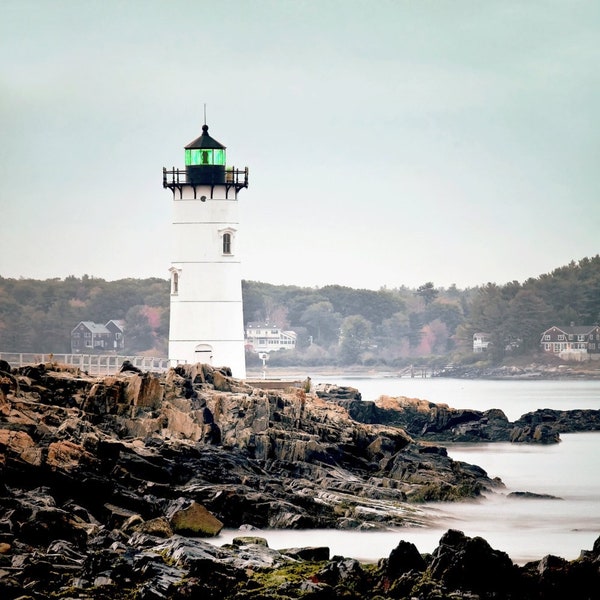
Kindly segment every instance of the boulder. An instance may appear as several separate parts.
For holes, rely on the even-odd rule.
[[[483,595],[496,594],[501,595],[513,588],[517,574],[516,568],[506,553],[494,549],[481,537],[468,538],[463,532],[455,530],[449,530],[442,537],[437,548],[433,551],[430,562],[426,571],[430,578],[441,581],[449,590],[459,589],[471,591],[477,594]]]
[[[218,535],[223,527],[223,523],[212,514],[202,505],[194,501],[190,501],[184,498],[180,498],[168,509],[167,514],[168,519],[173,532],[183,535],[205,537],[212,537]]]

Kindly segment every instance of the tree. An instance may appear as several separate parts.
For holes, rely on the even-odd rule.
[[[322,301],[308,306],[302,314],[301,321],[306,326],[316,343],[320,345],[334,343],[338,338],[340,316],[334,312],[333,307],[330,302]]]
[[[246,324],[253,321],[264,321],[266,317],[265,312],[265,296],[259,283],[251,281],[242,281],[243,308],[244,320]]]
[[[130,308],[127,312],[125,320],[125,339],[126,351],[133,354],[150,349],[154,346],[154,335],[153,330],[146,313],[146,307],[138,305]]]
[[[508,310],[508,304],[502,295],[502,289],[494,283],[489,283],[480,289],[472,304],[469,318],[470,332],[471,337],[475,332],[483,332],[490,335],[491,345],[488,352],[492,359],[497,361],[503,358],[505,351],[507,335],[506,328],[506,317]]]
[[[427,306],[436,299],[439,294],[439,291],[435,289],[433,282],[427,282],[417,288],[416,294],[422,298]]]
[[[444,354],[448,351],[448,347],[450,338],[446,324],[439,319],[435,319],[427,324],[423,327],[419,346],[417,350],[418,354],[423,356]]]
[[[504,340],[505,347],[517,343],[520,352],[524,353],[539,349],[540,336],[542,332],[552,325],[552,310],[541,297],[531,290],[520,290],[510,302],[508,307],[506,336]]]
[[[344,364],[354,364],[358,363],[361,355],[369,346],[372,334],[372,326],[370,322],[360,315],[354,315],[345,318],[342,323],[340,338],[340,358]]]
[[[381,334],[378,338],[378,343],[388,348],[392,348],[397,351],[402,348],[408,345],[410,331],[410,327],[408,315],[402,312],[398,312],[388,319],[383,322],[381,330]]]
[[[437,319],[445,323],[450,334],[453,335],[459,325],[465,320],[460,306],[455,303],[451,303],[443,300],[437,300],[429,304],[429,305],[424,312],[424,319],[426,323],[428,323]]]

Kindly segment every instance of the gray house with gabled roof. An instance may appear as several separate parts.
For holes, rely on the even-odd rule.
[[[98,324],[92,321],[81,321],[71,332],[71,353],[117,353],[124,349],[124,322],[120,320],[111,320],[104,325]]]
[[[562,355],[567,359],[569,354],[574,358],[579,354],[581,358],[592,359],[600,359],[600,325],[576,326],[572,324],[569,326],[553,326],[542,333],[540,344],[543,351],[555,354]]]

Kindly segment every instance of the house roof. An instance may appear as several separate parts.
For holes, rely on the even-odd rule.
[[[203,134],[185,146],[185,149],[225,149],[226,147],[210,136],[208,134],[208,127],[205,123],[202,128]]]
[[[543,334],[547,334],[549,332],[554,329],[558,330],[568,335],[583,335],[588,334],[596,328],[598,327],[598,325],[576,326],[560,326],[556,325],[544,331]]]
[[[102,324],[98,324],[92,321],[80,321],[72,331],[75,331],[80,325],[84,325],[91,333],[98,334],[103,333],[107,334],[111,332],[106,328],[106,326]]]
[[[256,322],[250,322],[247,324],[247,328],[250,329],[266,328],[273,329],[279,329],[278,325],[268,323]]]

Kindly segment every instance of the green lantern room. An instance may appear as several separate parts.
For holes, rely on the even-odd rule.
[[[208,133],[208,127],[205,123],[202,128],[203,134],[185,147],[185,164],[188,177],[188,182],[192,184],[201,184],[212,185],[225,183],[226,147],[213,138]]]

